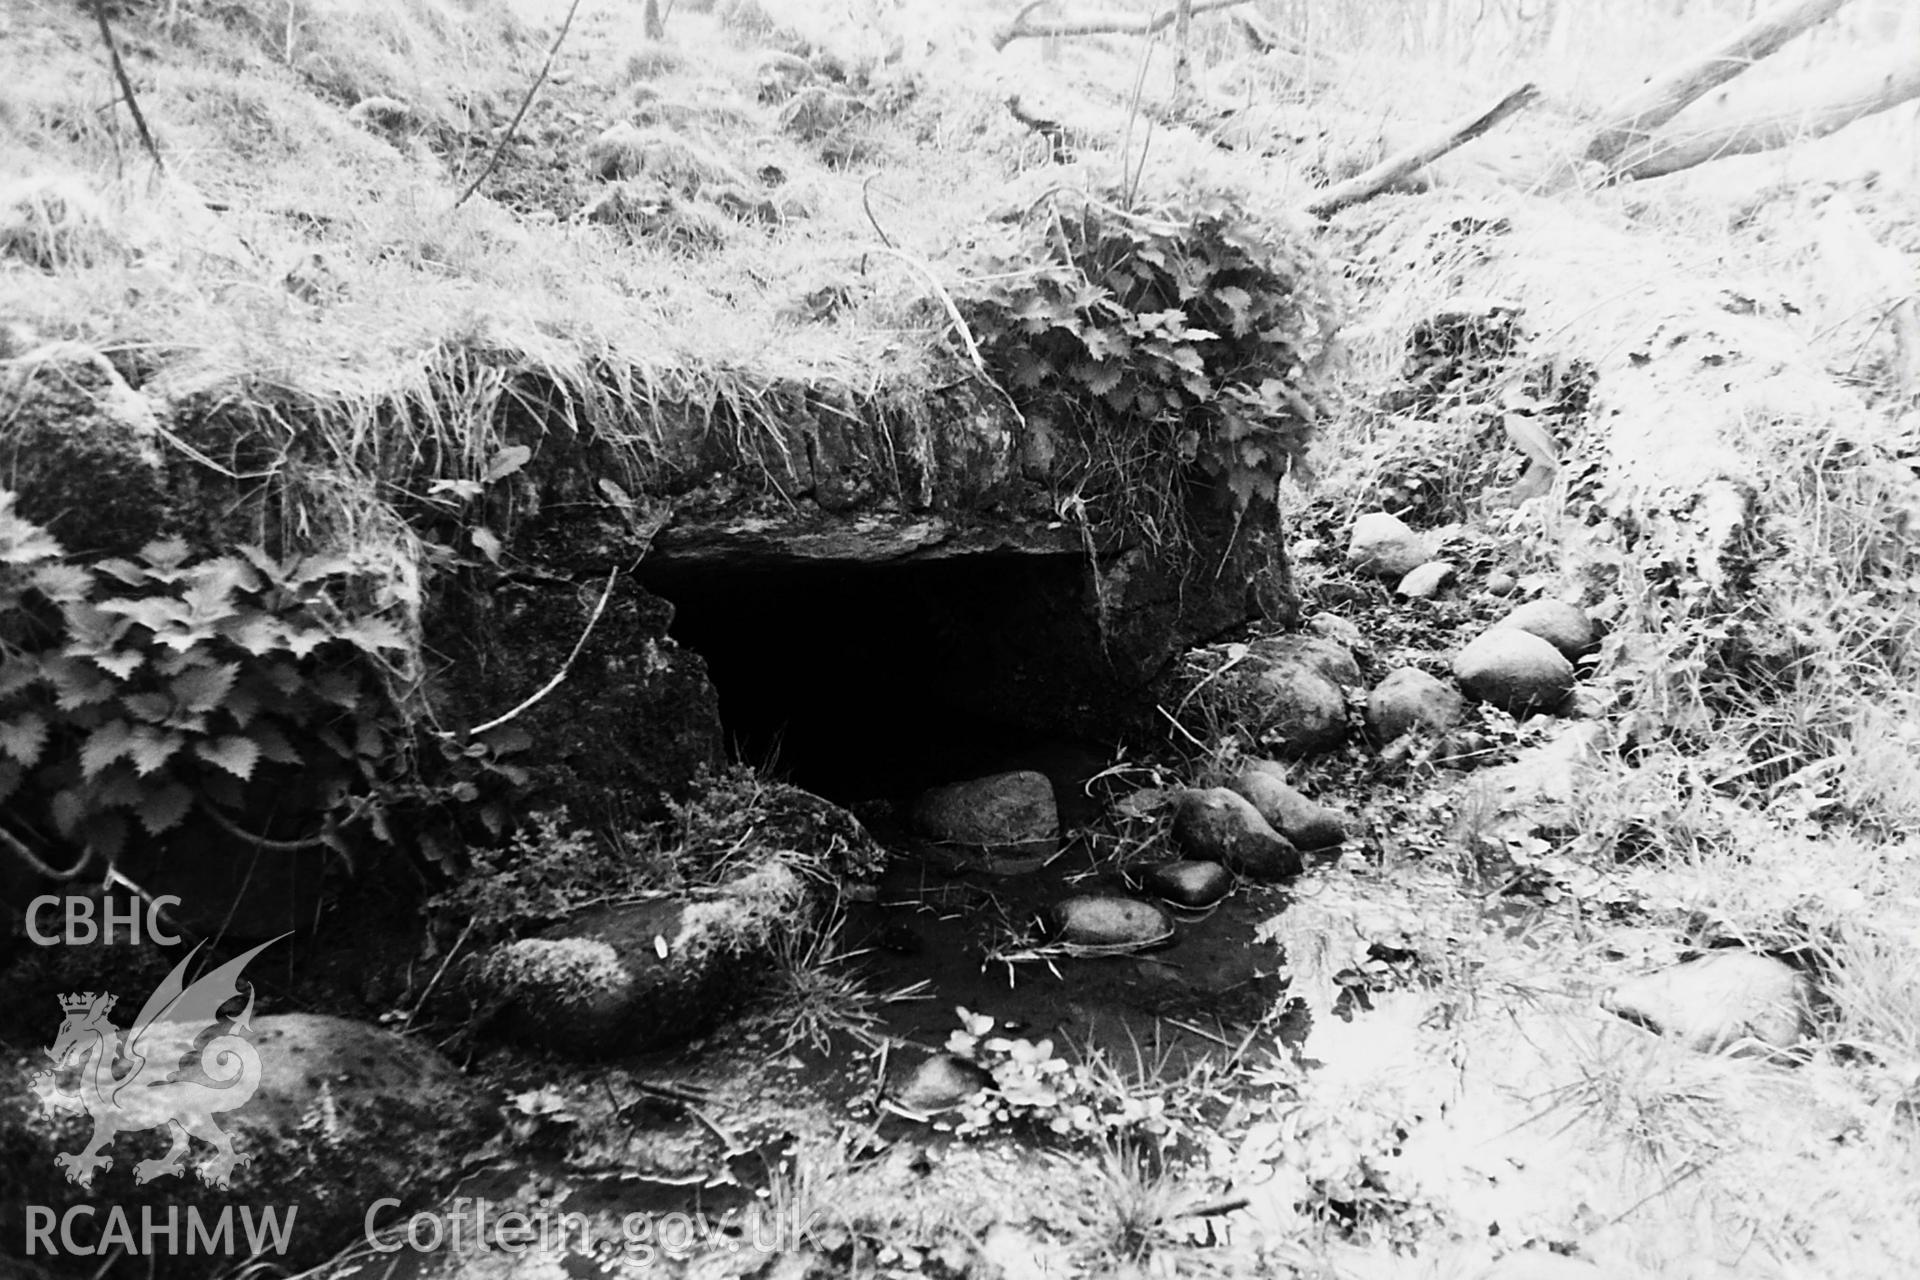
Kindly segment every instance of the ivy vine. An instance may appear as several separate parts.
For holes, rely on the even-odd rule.
[[[1236,514],[1276,498],[1281,479],[1304,466],[1306,449],[1324,406],[1321,382],[1335,328],[1331,277],[1308,241],[1261,225],[1230,193],[1200,192],[1159,207],[1124,208],[1115,195],[1056,192],[1007,221],[972,264],[956,301],[989,370],[1011,393],[1035,429],[1073,441],[1080,451],[1069,470],[1083,514],[1159,544],[1184,537],[1187,484],[1196,476],[1229,492]]]

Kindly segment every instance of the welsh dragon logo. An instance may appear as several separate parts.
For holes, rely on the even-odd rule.
[[[112,1165],[104,1151],[120,1132],[170,1128],[172,1146],[163,1156],[135,1164],[136,1183],[182,1172],[191,1137],[213,1146],[215,1154],[196,1169],[208,1186],[226,1189],[234,1169],[252,1158],[234,1150],[233,1137],[214,1122],[215,1115],[242,1107],[258,1088],[262,1064],[250,1039],[254,989],[248,982],[244,1009],[230,1021],[219,1017],[219,1008],[239,995],[239,975],[247,963],[277,937],[242,954],[188,984],[184,977],[200,946],[180,961],[146,1001],[125,1039],[109,1017],[118,997],[109,994],[75,993],[59,997],[66,1016],[48,1053],[55,1066],[36,1075],[32,1086],[45,1112],[77,1112],[91,1115],[95,1128],[85,1149],[55,1156],[70,1181],[90,1187],[95,1171]],[[201,1040],[224,1021],[229,1024],[202,1044]]]

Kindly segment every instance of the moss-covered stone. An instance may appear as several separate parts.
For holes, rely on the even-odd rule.
[[[101,354],[71,343],[39,348],[0,367],[0,484],[19,494],[19,514],[49,530],[71,554],[123,555],[132,553],[165,530],[171,515],[155,418],[145,399],[131,389]]]
[[[510,1038],[572,1057],[590,1058],[659,1048],[685,1041],[708,1031],[752,993],[751,975],[766,967],[774,941],[786,932],[813,928],[805,883],[791,867],[778,863],[747,874],[713,894],[694,899],[665,899],[594,908],[535,937],[499,945],[467,968],[465,983],[477,1006],[497,1015],[499,1028]]]

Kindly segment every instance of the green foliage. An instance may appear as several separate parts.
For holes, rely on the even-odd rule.
[[[24,820],[111,858],[135,828],[157,837],[180,825],[198,805],[231,822],[249,811],[324,818],[326,839],[337,842],[342,819],[382,817],[362,803],[401,729],[386,681],[404,673],[413,645],[399,620],[413,604],[411,586],[350,555],[303,557],[283,564],[255,549],[194,563],[179,540],[155,541],[132,559],[109,559],[86,568],[66,561],[57,542],[13,511],[13,495],[0,492],[0,798]]]
[[[577,825],[566,808],[533,812],[500,846],[471,848],[467,873],[432,898],[428,908],[438,918],[464,928],[471,921],[476,947],[553,924],[591,903],[651,895],[747,892],[756,873],[778,865],[818,884],[868,876],[878,871],[886,854],[849,814],[802,790],[765,778],[743,765],[697,775],[693,797],[671,806],[668,819],[636,831],[597,831]]]
[[[1059,193],[1035,205],[1006,229],[1001,243],[982,254],[958,303],[984,359],[1039,432],[1068,437],[1080,446],[1077,495],[1096,524],[1118,517],[1126,531],[1158,544],[1183,543],[1185,483],[1191,475],[1230,491],[1237,511],[1275,497],[1280,480],[1300,465],[1322,406],[1318,384],[1334,327],[1328,275],[1305,241],[1262,229],[1230,195],[1197,193],[1175,206],[1130,211],[1100,198]]]
[[[1023,1129],[1074,1138],[1147,1139],[1166,1146],[1181,1137],[1178,1118],[1169,1114],[1164,1095],[1151,1088],[1126,1088],[1116,1076],[1084,1062],[1074,1063],[1058,1055],[1051,1039],[1036,1041],[993,1034],[996,1019],[961,1007],[956,1010],[963,1027],[949,1034],[946,1051],[976,1063],[991,1075],[993,1083],[964,1102],[955,1132],[963,1135]]]
[[[54,539],[14,511],[14,495],[0,490],[0,800],[23,827],[94,855],[114,858],[132,838],[165,836],[198,812],[268,851],[325,845],[346,854],[356,836],[396,845],[402,832],[444,845],[458,804],[495,833],[504,828],[504,796],[525,778],[505,757],[525,742],[509,727],[477,742],[455,734],[423,735],[413,713],[417,645],[409,623],[419,607],[417,582],[375,553],[322,554],[278,560],[256,547],[196,561],[181,540],[154,541],[132,558],[72,564]],[[422,760],[421,741],[437,746]]]
[[[471,928],[478,947],[524,931],[554,923],[593,900],[667,887],[677,879],[671,865],[638,855],[638,838],[603,839],[573,824],[566,808],[532,813],[502,846],[473,848],[468,872],[428,901],[429,911],[436,917]]]

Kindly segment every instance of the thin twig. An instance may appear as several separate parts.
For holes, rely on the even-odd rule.
[[[24,843],[4,828],[0,826],[0,846],[27,865],[35,874],[58,881],[71,881],[81,875],[95,861],[95,851],[91,845],[86,846],[75,865],[67,869],[54,868],[40,858]]]
[[[469,918],[465,927],[410,1011],[399,1029],[402,1033],[406,1032],[422,1009],[446,971],[475,927],[476,918]]]
[[[929,266],[922,260],[901,250],[888,246],[881,250],[908,265],[925,278],[946,310],[960,337],[970,361],[981,374],[986,374],[986,366],[977,344],[954,299]]]
[[[477,737],[503,726],[528,710],[554,691],[565,679],[603,613],[613,592],[618,573],[617,569],[610,572],[601,596],[572,650],[560,668],[548,682],[532,695],[509,711],[468,731],[467,736]],[[450,731],[441,731],[437,736],[444,738],[460,736]]]
[[[165,174],[165,163],[151,134],[138,104],[136,94],[124,67],[106,15],[104,0],[92,0],[91,7],[96,18],[101,36],[108,53],[111,67],[136,128],[141,143],[153,160],[157,170]]]
[[[896,248],[895,244],[878,222],[869,201],[869,190],[872,183],[879,175],[873,173],[862,183],[861,194],[863,209],[870,223],[884,246],[890,250]]]
[[[246,842],[262,850],[279,853],[298,853],[325,846],[327,841],[323,834],[295,840],[280,840],[250,832],[239,826],[217,808],[207,804],[201,811],[227,835]]]
[[[457,209],[471,197],[496,168],[507,146],[539,90],[547,79],[554,59],[569,30],[581,0],[572,0],[559,31],[537,75],[481,171],[457,198],[452,207]]]

